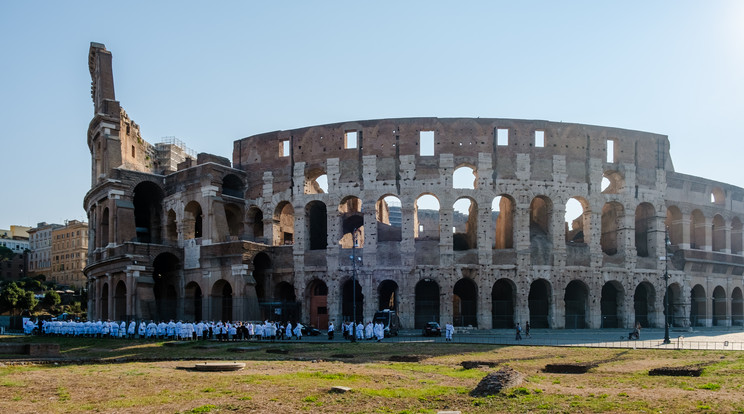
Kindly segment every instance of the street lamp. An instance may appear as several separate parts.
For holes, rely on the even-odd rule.
[[[664,259],[665,267],[664,271],[665,289],[664,302],[665,300],[665,310],[664,321],[665,333],[664,337],[663,344],[669,344],[671,343],[669,335],[669,305],[668,282],[669,278],[668,267],[669,255],[670,241],[668,233],[668,228],[665,228],[665,254]]]
[[[352,329],[351,331],[352,335],[351,342],[356,342],[356,299],[356,272],[357,274],[356,265],[357,258],[356,256],[357,234],[359,227],[355,227],[352,232],[352,253],[351,257],[352,261]]]

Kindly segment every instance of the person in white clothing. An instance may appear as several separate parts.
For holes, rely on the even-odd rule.
[[[373,338],[374,334],[373,326],[371,321],[369,321],[365,328],[365,337],[367,340],[371,340]]]
[[[334,330],[335,328],[333,322],[331,322],[328,327],[328,340],[333,340],[334,338]]]
[[[301,340],[302,336],[302,325],[298,322],[295,327],[293,333],[294,331],[294,335],[298,338],[296,339]]]
[[[375,324],[373,329],[377,342],[381,342],[384,338],[384,328],[383,324],[379,322]]]
[[[293,328],[292,323],[288,321],[285,328],[285,339],[287,339],[291,340],[293,332],[292,330]]]
[[[452,337],[454,332],[454,327],[452,323],[448,322],[447,322],[445,326],[445,335],[446,341],[452,341]]]
[[[356,329],[356,336],[358,340],[364,339],[364,330],[365,332],[364,326],[361,321],[357,324]]]

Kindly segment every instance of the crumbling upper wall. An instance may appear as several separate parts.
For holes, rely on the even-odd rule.
[[[468,118],[401,118],[347,122],[265,133],[234,141],[233,166],[248,172],[251,182],[261,182],[263,171],[272,171],[274,191],[279,192],[290,188],[294,163],[306,162],[306,169],[324,169],[328,158],[339,158],[340,183],[362,182],[363,156],[375,155],[377,159],[378,180],[393,180],[398,170],[401,156],[415,156],[416,179],[437,179],[440,173],[439,159],[441,154],[452,154],[455,168],[464,165],[478,167],[479,153],[492,153],[491,161],[495,179],[517,179],[517,154],[529,154],[532,180],[551,180],[554,172],[554,156],[564,157],[567,182],[590,182],[590,159],[603,164],[603,170],[621,170],[628,165],[635,167],[636,185],[655,187],[657,169],[672,171],[668,138],[662,135],[616,128],[535,120]],[[434,131],[434,156],[421,155],[420,136],[421,131]],[[356,132],[357,142],[355,147],[346,149],[346,136],[347,132]],[[499,144],[498,129],[509,131],[506,145]],[[535,138],[536,131],[541,131],[544,136],[543,146],[537,148]],[[614,158],[608,161],[608,140],[614,144]]]

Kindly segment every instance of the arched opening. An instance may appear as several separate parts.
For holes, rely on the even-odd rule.
[[[262,319],[265,320],[274,318],[272,307],[273,298],[269,295],[272,293],[272,276],[273,272],[271,259],[265,252],[259,252],[253,259],[253,275],[255,282],[255,286],[256,294]]]
[[[353,284],[351,279],[349,279],[343,284],[342,291],[342,316],[344,321],[350,321],[363,322],[363,310],[364,298],[361,286],[357,280],[355,284]],[[355,302],[356,303],[355,310],[354,307]],[[355,286],[356,290],[352,287]]]
[[[582,281],[574,280],[567,285],[564,296],[565,310],[565,329],[585,329],[588,325],[588,292],[588,288]]]
[[[690,322],[692,326],[705,326],[707,317],[706,312],[706,306],[705,289],[700,284],[693,286],[691,293]]]
[[[697,209],[692,212],[690,222],[690,249],[702,249],[705,245],[706,227],[705,222],[705,218],[700,210]]]
[[[222,185],[222,194],[228,196],[239,198],[244,198],[244,186],[242,180],[237,176],[233,174],[228,174],[223,178]]]
[[[248,211],[246,221],[248,234],[247,237],[248,240],[261,243],[265,243],[264,234],[263,212],[256,206],[251,206]]]
[[[478,211],[477,204],[472,198],[464,197],[457,200],[453,206],[453,251],[460,251],[477,249],[477,233]]]
[[[585,246],[589,233],[589,223],[590,215],[586,214],[588,209],[585,206],[589,204],[583,199],[577,197],[573,197],[566,202],[565,223],[565,241],[568,245],[579,246]]]
[[[437,282],[429,279],[425,279],[417,282],[415,289],[415,329],[422,329],[429,321],[439,322],[440,316],[440,288]]]
[[[622,285],[616,281],[609,281],[603,285],[601,293],[600,305],[601,317],[601,328],[617,328],[622,326],[622,316],[623,292]]]
[[[476,187],[477,178],[475,173],[475,169],[469,166],[462,166],[457,168],[456,168],[453,174],[453,188],[458,189],[475,189]]]
[[[101,221],[100,232],[100,247],[106,247],[109,243],[109,208],[104,208],[102,215]]]
[[[100,299],[101,307],[101,320],[109,320],[109,315],[108,309],[109,301],[108,296],[109,287],[108,283],[104,283],[101,290],[101,301]]]
[[[622,222],[624,214],[623,206],[617,202],[604,203],[602,210],[601,229],[601,235],[600,244],[603,253],[609,256],[613,256],[621,252],[622,246],[620,242],[620,231],[623,227]]]
[[[178,299],[178,290],[180,275],[180,263],[177,257],[169,253],[162,253],[156,257],[153,263],[153,279],[154,281],[153,290],[155,301],[155,307],[152,319],[163,320],[177,319],[179,306]]]
[[[242,215],[242,209],[238,206],[234,204],[224,204],[224,210],[226,222],[228,229],[228,240],[238,240],[240,236],[243,232]]]
[[[726,241],[725,222],[722,216],[717,214],[713,217],[712,226],[712,248],[714,252],[720,252],[725,251],[726,247]]]
[[[726,293],[724,288],[720,286],[716,286],[713,291],[713,304],[712,308],[713,326],[726,326],[729,319],[727,317],[726,312],[727,298]]]
[[[328,221],[326,205],[322,202],[318,201],[311,201],[305,206],[306,215],[307,237],[309,241],[307,245],[309,250],[325,250],[327,247],[327,221]]]
[[[625,186],[624,177],[619,172],[615,171],[606,171],[603,175],[601,186],[601,192],[604,194],[617,194],[621,193]]]
[[[402,218],[401,203],[400,199],[394,196],[388,195],[379,199],[376,204],[377,236],[378,243],[387,242],[398,242],[402,240]]]
[[[355,247],[360,248],[364,247],[364,217],[362,211],[362,201],[357,197],[351,196],[343,199],[339,206],[339,211],[341,222],[341,226],[343,234],[339,242],[342,249],[351,249],[354,244],[354,238],[356,238],[356,243]]]
[[[415,216],[416,220],[414,228],[415,238],[418,241],[439,240],[440,228],[440,220],[439,216],[440,206],[438,199],[432,195],[428,194],[424,194],[417,199],[415,204],[416,212]]]
[[[304,194],[319,194],[328,193],[328,182],[327,175],[321,170],[315,170],[308,174],[306,177],[304,185]]]
[[[477,314],[477,286],[473,280],[466,278],[462,278],[454,285],[453,292],[453,326],[467,326],[478,327]]]
[[[119,281],[116,285],[114,296],[114,312],[113,319],[117,321],[125,320],[127,316],[126,307],[126,302],[127,290],[126,285],[123,281]]]
[[[136,232],[137,241],[143,243],[152,243],[159,244],[161,241],[161,217],[163,193],[161,189],[155,184],[151,182],[142,182],[135,187],[133,200]]]
[[[233,290],[231,284],[227,281],[223,279],[220,279],[213,285],[211,293],[212,311],[212,318],[221,321],[233,321]]]
[[[175,211],[171,209],[167,212],[166,233],[166,239],[170,242],[174,243],[178,241],[177,218]]]
[[[299,321],[299,307],[296,298],[295,290],[293,285],[285,281],[282,281],[275,286],[273,296],[277,304],[273,311],[274,315],[274,319],[279,320],[284,322],[289,321]]]
[[[531,259],[533,265],[552,265],[552,245],[551,232],[552,202],[547,197],[539,196],[533,199],[530,205],[530,226],[529,224]]]
[[[492,203],[491,212],[492,226],[495,230],[494,244],[493,249],[513,249],[515,202],[510,196],[498,196],[493,199]]]
[[[682,214],[678,207],[674,206],[667,207],[665,225],[667,229],[670,244],[675,247],[683,243],[683,233]]]
[[[528,298],[528,302],[530,317],[530,323],[532,328],[550,328],[549,317],[550,308],[551,288],[548,281],[544,279],[539,279],[531,282]]]
[[[732,290],[731,321],[732,326],[744,326],[744,297],[742,294],[742,290],[738,287],[736,287]]]
[[[384,280],[379,284],[378,289],[378,297],[379,299],[378,310],[383,310],[387,309],[392,310],[397,310],[398,306],[398,285],[395,281],[391,280]]]
[[[500,279],[494,283],[492,290],[492,327],[496,329],[514,328],[514,306],[516,293],[512,282],[507,279]]]
[[[670,326],[679,327],[685,326],[688,315],[685,313],[686,305],[682,300],[682,289],[678,283],[671,283],[668,288],[669,313],[670,315],[668,319]],[[665,307],[664,312],[666,312],[666,302]]]
[[[711,203],[719,205],[724,205],[725,203],[725,194],[722,188],[718,187],[716,187],[712,189],[710,199]]]
[[[184,319],[191,321],[199,321],[203,320],[203,314],[202,310],[203,296],[201,288],[198,283],[192,281],[185,286]]]
[[[307,294],[308,294],[309,306],[310,323],[315,325],[319,329],[328,329],[329,319],[327,301],[328,289],[326,284],[322,280],[316,279],[308,283]]]
[[[294,241],[294,210],[292,206],[289,202],[283,201],[276,206],[273,219],[274,225],[274,233],[273,237],[274,245],[292,245]]]
[[[642,327],[650,327],[653,319],[648,316],[654,314],[655,302],[655,291],[652,285],[647,282],[641,282],[636,288],[634,294],[634,302],[635,322],[640,323]]]
[[[186,206],[184,210],[183,229],[185,240],[199,238],[203,237],[203,218],[202,209],[199,203],[195,201],[191,201]]]
[[[743,240],[743,230],[742,221],[737,217],[733,217],[731,224],[731,253],[733,254],[740,255],[744,252],[742,248]]]
[[[635,214],[635,239],[637,256],[642,257],[652,257],[656,256],[654,235],[656,235],[654,226],[656,217],[654,207],[649,203],[640,203],[636,209]]]

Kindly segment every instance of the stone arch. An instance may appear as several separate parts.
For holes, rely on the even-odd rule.
[[[328,288],[325,282],[320,279],[313,279],[308,284],[306,291],[306,299],[309,310],[310,323],[315,325],[319,329],[327,329],[329,322],[329,314],[327,304]]]
[[[493,199],[491,209],[492,227],[494,230],[494,249],[514,249],[514,230],[515,208],[516,204],[513,198],[508,195],[499,195]]]
[[[683,231],[682,214],[680,210],[677,206],[668,206],[666,214],[665,225],[667,229],[670,242],[672,246],[677,246],[683,242]]]
[[[454,170],[453,175],[453,189],[475,189],[477,186],[477,181],[476,168],[473,166],[468,164],[464,164],[459,166]]]
[[[721,205],[725,205],[725,194],[724,190],[720,187],[714,187],[711,191],[711,193],[710,200],[712,204]]]
[[[514,328],[514,305],[516,302],[516,288],[514,282],[509,279],[503,278],[495,282],[492,289],[492,328],[497,329]]]
[[[460,197],[453,205],[453,251],[460,251],[477,249],[477,244],[478,234],[477,230],[478,218],[478,209],[477,202],[473,199],[469,197]]]
[[[231,284],[225,279],[220,279],[213,284],[211,291],[212,312],[211,313],[213,319],[226,322],[227,321],[234,321],[233,314],[233,289]]]
[[[742,294],[742,289],[739,287],[735,287],[732,291],[731,318],[731,326],[744,326],[744,297]]]
[[[589,290],[587,286],[583,281],[577,280],[573,280],[566,286],[564,295],[565,313],[565,329],[582,329],[587,328],[590,315],[589,312]]]
[[[171,253],[162,253],[157,256],[153,262],[153,292],[155,301],[154,305],[153,319],[162,320],[178,319],[179,301],[179,292],[181,284],[181,264],[179,259]]]
[[[315,200],[309,202],[305,207],[306,237],[307,242],[305,247],[309,250],[326,250],[328,242],[327,225],[328,218],[326,204],[320,201]]]
[[[656,295],[653,285],[647,281],[645,281],[638,284],[635,290],[633,299],[634,303],[635,323],[640,323],[642,327],[648,327],[652,326],[652,322],[656,313],[655,311]]]
[[[613,201],[604,204],[602,209],[601,228],[601,234],[600,245],[603,253],[609,256],[613,256],[622,252],[623,247],[620,232],[623,227],[624,207],[618,202]]]
[[[706,234],[705,218],[703,214],[700,210],[696,209],[692,211],[690,218],[690,249],[701,249],[705,246]]]
[[[478,307],[477,305],[478,293],[477,284],[471,279],[467,278],[463,278],[454,284],[452,297],[453,303],[453,326],[467,326],[478,327],[477,311]]]
[[[200,321],[204,319],[203,310],[203,295],[201,287],[198,282],[192,281],[185,285],[184,293],[184,319],[191,321]]]
[[[529,226],[530,238],[531,259],[533,265],[552,265],[552,237],[551,224],[553,209],[552,201],[547,196],[538,196],[532,199],[529,212],[530,222]]]
[[[264,224],[263,222],[264,218],[262,210],[257,206],[253,205],[247,210],[246,219],[247,240],[257,242],[265,242],[264,235]]]
[[[105,248],[109,243],[109,229],[110,217],[108,206],[103,211],[101,218],[100,233],[99,231],[100,237],[100,247]]]
[[[398,308],[398,303],[399,299],[398,292],[398,284],[393,280],[388,279],[381,282],[378,286],[378,310],[386,310],[384,309],[397,310]]]
[[[415,301],[414,328],[419,329],[423,328],[427,322],[434,321],[439,323],[440,315],[440,287],[438,283],[431,279],[423,279],[418,282],[415,287]]]
[[[711,232],[712,232],[712,250],[715,252],[720,252],[726,250],[726,228],[725,221],[719,213],[713,216]]]
[[[319,194],[328,193],[328,178],[326,173],[323,169],[319,168],[315,168],[307,171],[306,173],[304,185],[304,194]]]
[[[116,285],[114,293],[114,311],[113,320],[119,321],[126,320],[127,314],[126,304],[127,294],[127,288],[125,282],[120,280]]]
[[[299,321],[299,309],[294,286],[290,283],[286,281],[281,281],[275,285],[273,296],[275,302],[279,302],[272,309],[275,316],[274,319],[284,322],[289,321]],[[280,309],[277,315],[276,308]]]
[[[274,226],[273,244],[276,246],[281,245],[290,245],[294,244],[294,209],[290,202],[282,201],[277,206],[274,212],[273,220]]]
[[[342,232],[342,236],[338,243],[343,248],[351,248],[354,244],[354,238],[356,237],[356,247],[360,248],[364,246],[365,233],[364,224],[364,218],[362,210],[362,201],[358,197],[352,196],[346,196],[341,202],[338,208]]]
[[[686,326],[689,315],[685,311],[686,305],[683,301],[682,294],[682,289],[679,283],[670,283],[667,292],[668,292],[669,310],[669,326],[682,327]]]
[[[655,238],[655,222],[656,218],[654,206],[649,203],[645,202],[638,205],[635,212],[635,240],[637,256],[642,257],[656,257]]]
[[[270,319],[271,313],[270,309],[267,309],[273,299],[271,295],[273,291],[272,286],[273,266],[272,261],[268,254],[264,252],[259,252],[254,257],[252,262],[253,266],[253,275],[255,282],[256,295],[264,319]]]
[[[137,241],[141,243],[152,243],[157,244],[161,243],[161,216],[163,195],[163,191],[158,185],[148,181],[143,181],[136,185],[133,193],[134,215],[134,222]]]
[[[690,315],[689,319],[692,326],[706,326],[706,321],[707,317],[706,310],[706,301],[705,290],[703,286],[697,283],[691,290],[691,296],[690,294],[691,302]]]
[[[741,255],[744,251],[743,246],[743,233],[744,227],[739,217],[734,217],[731,221],[731,254]]]
[[[605,282],[602,288],[600,301],[601,321],[601,328],[618,328],[623,326],[623,317],[624,291],[621,283],[615,280]]]
[[[184,212],[183,227],[184,239],[186,240],[199,238],[203,237],[203,215],[201,205],[196,201],[190,201],[185,207]]]
[[[353,282],[351,278],[349,278],[342,284],[341,293],[341,310],[343,321],[352,321],[360,322],[364,320],[364,297],[361,286],[358,280]],[[356,312],[354,312],[354,305],[356,302]]]
[[[237,175],[233,174],[228,174],[223,177],[222,182],[222,194],[228,196],[238,198],[244,198],[244,186],[243,182]]]
[[[588,201],[582,197],[574,196],[569,199],[566,204],[565,223],[565,240],[568,245],[581,246],[586,246],[588,240],[590,235],[590,210]]]
[[[401,210],[402,204],[398,197],[391,195],[387,195],[378,199],[376,205],[377,239],[378,243],[391,241],[398,242],[402,240],[402,217]]]
[[[108,310],[109,300],[108,296],[109,287],[108,283],[104,283],[101,289],[100,301],[101,305],[101,315],[100,320],[109,320],[109,308]]]
[[[727,304],[727,297],[725,289],[719,285],[714,288],[712,298],[713,302],[712,311],[713,326],[728,326],[729,318],[727,318],[726,310]]]
[[[623,175],[619,172],[610,170],[604,172],[601,185],[601,192],[604,194],[620,194],[625,186],[625,180]]]
[[[440,204],[438,199],[435,195],[425,193],[421,195],[416,199],[415,208],[415,222],[414,231],[415,239],[423,241],[428,240],[439,240],[440,236]]]
[[[528,298],[528,303],[530,319],[531,328],[550,328],[551,305],[552,291],[550,283],[545,279],[537,279],[531,283]]]

